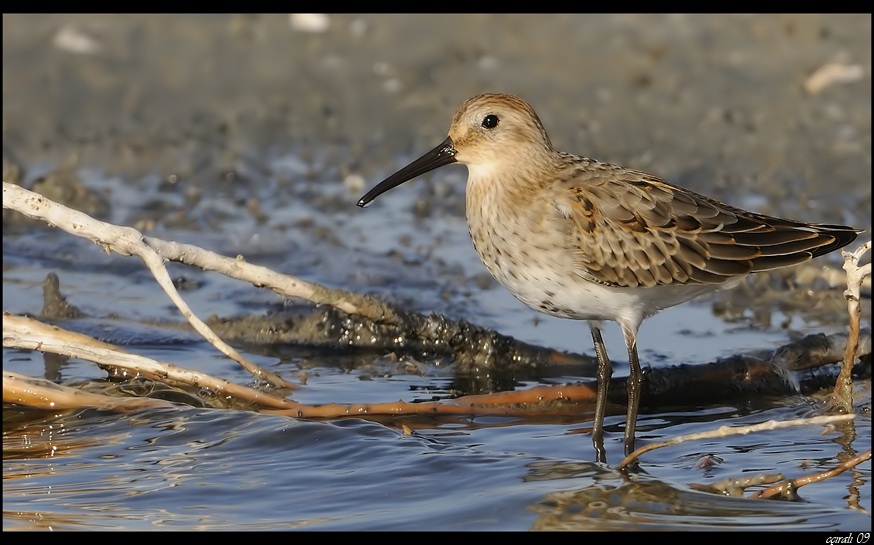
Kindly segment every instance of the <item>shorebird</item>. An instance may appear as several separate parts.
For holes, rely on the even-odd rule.
[[[620,326],[629,357],[628,400],[624,435],[626,456],[634,450],[634,435],[642,381],[636,338],[641,323],[661,310],[709,292],[735,286],[750,274],[798,264],[850,244],[861,231],[847,226],[811,223],[768,216],[733,207],[643,172],[555,150],[537,114],[525,100],[509,94],[489,93],[469,98],[454,114],[446,140],[371,189],[356,203],[362,208],[386,191],[441,166],[457,162],[467,166],[466,215],[471,239],[480,258],[493,277],[523,303],[538,311],[558,317],[588,321],[598,362],[596,403],[592,436],[598,459],[604,462],[603,427],[612,366],[602,339],[602,320],[616,321]]]

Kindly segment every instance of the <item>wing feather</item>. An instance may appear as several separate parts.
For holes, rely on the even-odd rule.
[[[669,183],[651,175],[577,157],[576,162],[568,168],[568,178],[558,183],[556,208],[568,220],[570,243],[577,252],[578,273],[589,280],[613,286],[634,287],[695,283],[720,284],[742,275],[801,263],[852,242],[860,231],[844,226],[808,223],[747,212]]]

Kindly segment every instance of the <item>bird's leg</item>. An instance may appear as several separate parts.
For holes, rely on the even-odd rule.
[[[627,384],[628,399],[625,432],[624,436],[625,446],[625,456],[630,455],[634,450],[636,421],[640,402],[640,397],[643,378],[639,362],[636,340],[637,334],[636,329],[620,323],[628,352],[630,368]]]
[[[607,354],[606,348],[603,341],[601,331],[601,325],[599,321],[588,321],[592,335],[597,359],[597,390],[595,411],[592,435],[593,443],[596,453],[596,459],[600,462],[606,462],[606,456],[603,443],[604,423],[609,386],[612,376],[612,366]]]

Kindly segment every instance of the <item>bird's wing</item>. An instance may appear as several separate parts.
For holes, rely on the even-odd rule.
[[[847,227],[811,224],[746,212],[644,173],[601,163],[585,163],[572,166],[558,192],[556,208],[569,222],[570,245],[577,250],[578,273],[586,279],[613,286],[632,287],[696,283],[720,284],[742,275],[797,264],[850,243],[856,236],[856,230]]]

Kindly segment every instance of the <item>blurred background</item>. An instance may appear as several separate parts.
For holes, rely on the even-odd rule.
[[[785,206],[797,215],[819,205],[815,215],[823,221],[860,221],[870,207],[871,62],[870,17],[854,15],[440,15],[284,15],[6,15],[3,19],[4,160],[25,169],[33,164],[89,166],[135,178],[154,173],[206,181],[226,173],[263,169],[266,155],[294,152],[306,162],[313,154],[324,158],[325,171],[316,174],[329,182],[358,173],[371,185],[405,158],[431,147],[444,138],[453,110],[469,96],[490,90],[516,93],[535,105],[557,148],[654,172],[668,179],[737,202],[753,192],[761,195],[763,208]],[[810,78],[828,65],[827,77]]]

